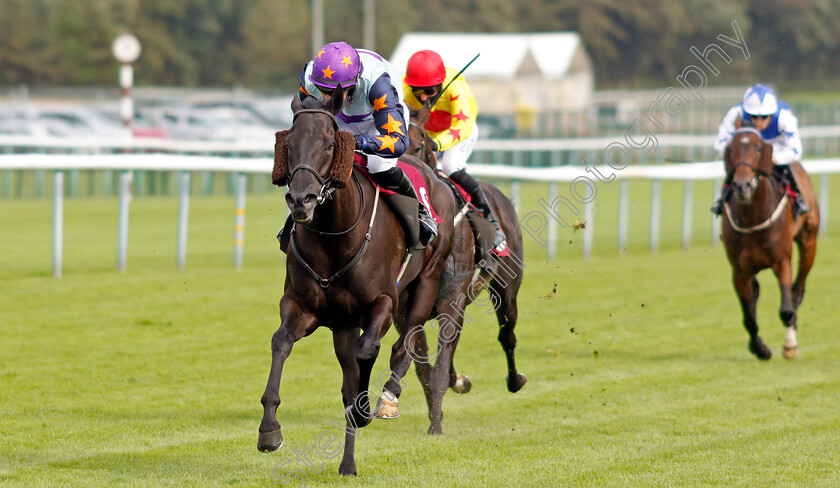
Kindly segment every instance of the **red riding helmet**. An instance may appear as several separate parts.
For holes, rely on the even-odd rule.
[[[433,51],[429,50],[422,50],[413,54],[408,61],[406,70],[405,83],[410,86],[417,87],[427,87],[441,84],[445,80],[446,73],[443,61],[440,55]]]

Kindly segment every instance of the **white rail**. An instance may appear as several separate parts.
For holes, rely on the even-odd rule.
[[[519,203],[519,181],[549,182],[548,203],[541,199],[542,210],[535,210],[521,217],[520,224],[525,232],[546,249],[549,260],[556,256],[557,223],[565,227],[569,224],[555,211],[561,201],[583,206],[583,220],[588,223],[583,235],[583,253],[586,258],[592,251],[594,207],[592,200],[578,192],[577,184],[598,185],[596,173],[602,177],[620,181],[619,252],[623,252],[627,242],[628,212],[624,211],[628,201],[626,179],[645,179],[654,182],[651,200],[651,251],[656,252],[658,245],[661,201],[658,189],[659,181],[685,181],[682,244],[686,248],[691,238],[691,194],[693,181],[714,181],[716,194],[724,174],[721,162],[698,162],[662,165],[631,166],[618,170],[605,166],[590,168],[579,166],[567,166],[544,168],[530,168],[496,165],[472,164],[469,171],[476,176],[511,180],[512,201]],[[269,157],[244,158],[161,154],[0,154],[0,170],[54,170],[53,261],[53,275],[60,278],[62,265],[63,189],[64,170],[121,170],[118,242],[118,270],[123,271],[126,266],[131,175],[133,170],[181,171],[177,267],[183,267],[186,259],[186,227],[188,223],[189,195],[189,173],[195,171],[214,171],[238,173],[234,261],[235,268],[241,266],[243,247],[242,236],[245,220],[245,185],[242,177],[245,173],[270,174],[273,162]],[[812,176],[840,173],[840,159],[807,160],[803,165]],[[828,227],[828,178],[820,178],[819,198],[822,215],[822,232]],[[716,242],[718,221],[712,220],[712,243]],[[571,183],[568,192],[558,192],[558,183]]]

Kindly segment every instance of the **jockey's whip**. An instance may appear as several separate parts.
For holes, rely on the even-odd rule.
[[[463,67],[450,81],[432,100],[430,104],[433,107],[437,101],[451,84],[453,82],[477,59],[481,54],[479,53]]]

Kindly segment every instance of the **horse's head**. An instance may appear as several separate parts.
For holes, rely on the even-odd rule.
[[[272,175],[272,182],[279,186],[289,185],[285,198],[295,222],[306,224],[311,223],[316,205],[330,198],[334,190],[345,186],[351,175],[355,142],[352,134],[338,130],[336,115],[345,103],[344,92],[340,84],[328,100],[320,101],[309,97],[302,103],[295,96],[292,105],[294,116],[291,130],[276,132],[274,169]]]
[[[750,203],[759,184],[759,176],[769,176],[773,168],[772,155],[772,145],[763,142],[759,132],[752,128],[741,128],[736,130],[730,143],[724,153],[726,180],[732,187],[735,195],[741,203]]]
[[[426,132],[423,128],[429,118],[432,108],[428,98],[420,110],[411,112],[410,117],[408,133],[409,139],[409,144],[405,154],[417,157],[434,170],[437,164],[436,158],[432,149],[432,144],[431,140]]]

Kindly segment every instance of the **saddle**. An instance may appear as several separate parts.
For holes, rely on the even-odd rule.
[[[493,273],[498,265],[492,256],[502,257],[509,254],[506,248],[503,252],[495,251],[493,243],[496,228],[488,221],[484,217],[481,210],[471,203],[471,198],[470,194],[441,171],[437,171],[438,178],[445,183],[455,197],[458,208],[466,211],[465,215],[473,233],[475,245],[475,264]]]
[[[380,187],[380,194],[385,203],[389,206],[402,227],[404,231],[406,240],[406,252],[421,248],[420,243],[420,227],[417,200]],[[415,189],[415,193],[419,195],[428,195],[428,190],[420,172],[409,164],[398,160],[398,165],[410,179]],[[282,252],[287,253],[289,241],[293,230],[294,222],[289,215],[283,228],[278,232],[277,237]],[[376,182],[364,166],[365,162],[359,154],[355,154],[353,169],[363,175],[376,187]],[[431,206],[427,198],[425,202],[421,201],[438,224],[442,221]]]

